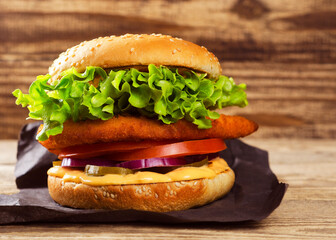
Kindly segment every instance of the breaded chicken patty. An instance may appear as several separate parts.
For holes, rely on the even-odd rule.
[[[106,121],[98,120],[88,120],[75,123],[71,121],[65,122],[62,134],[54,136],[50,136],[48,140],[39,142],[45,147],[50,150],[61,149],[71,146],[105,142],[130,141],[153,140],[153,141],[172,140],[180,141],[211,138],[221,138],[225,139],[245,137],[258,129],[258,125],[252,121],[240,116],[231,116],[221,115],[220,118],[212,122],[213,127],[209,129],[199,129],[193,124],[185,120],[180,120],[173,124],[168,125],[154,119],[150,119],[140,116],[121,116],[115,117]],[[39,131],[44,127],[41,124]]]

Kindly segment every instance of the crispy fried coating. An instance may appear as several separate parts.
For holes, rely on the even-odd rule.
[[[152,140],[156,141],[163,140],[174,140],[179,141],[212,138],[221,138],[226,139],[243,137],[252,133],[258,129],[258,125],[254,122],[243,117],[237,116],[231,116],[221,115],[219,119],[212,121],[212,128],[208,129],[198,129],[197,126],[185,120],[180,120],[173,124],[168,125],[156,120],[137,116],[119,116],[105,121],[99,120],[89,120],[78,122],[68,121],[64,123],[64,128],[63,133],[55,136],[50,136],[48,140],[40,142],[44,147],[50,150],[61,149],[66,147],[85,144],[89,144],[105,142],[124,141],[131,141]],[[44,127],[41,124],[39,131]]]

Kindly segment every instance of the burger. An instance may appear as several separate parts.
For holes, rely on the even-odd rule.
[[[221,74],[222,70],[218,59],[205,48],[182,39],[160,34],[142,35],[127,34],[122,36],[103,37],[83,42],[63,52],[50,66],[48,74],[38,76],[30,86],[28,95],[18,89],[13,92],[17,104],[30,109],[29,118],[43,121],[36,137],[39,142],[51,152],[58,155],[58,159],[48,171],[48,187],[50,195],[57,203],[67,207],[90,209],[132,209],[159,212],[183,210],[207,204],[227,194],[234,184],[235,174],[218,153],[226,148],[224,139],[239,138],[250,134],[257,130],[257,124],[243,117],[220,114],[214,110],[232,106],[245,107],[248,103],[246,97],[245,84],[235,84],[234,80]]]

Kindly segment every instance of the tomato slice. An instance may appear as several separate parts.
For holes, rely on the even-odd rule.
[[[114,152],[121,152],[147,148],[160,145],[168,144],[174,141],[150,141],[128,142],[124,142],[117,142],[103,143],[89,144],[69,147],[59,150],[58,155],[60,159],[73,157],[76,158],[87,158],[104,155]]]
[[[179,157],[191,155],[196,155],[212,153],[218,152],[224,150],[226,147],[224,140],[217,138],[212,138],[214,139],[197,140],[180,142],[162,145],[141,149],[134,150],[125,152],[116,152],[111,154],[103,157],[106,159],[117,161],[128,161],[132,160],[153,158],[162,157]]]

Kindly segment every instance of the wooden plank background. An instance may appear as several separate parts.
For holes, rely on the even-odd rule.
[[[48,67],[61,52],[82,41],[101,36],[131,33],[162,33],[184,38],[205,46],[217,55],[222,65],[224,74],[234,77],[237,82],[245,82],[248,87],[248,97],[250,104],[246,109],[234,108],[222,110],[223,113],[240,114],[257,121],[260,125],[260,130],[252,137],[257,138],[279,137],[286,138],[336,138],[336,2],[331,0],[209,0],[180,1],[162,0],[128,0],[120,1],[98,0],[93,1],[87,0],[51,0],[47,1],[35,0],[0,0],[0,138],[5,139],[16,138],[21,127],[26,121],[27,111],[14,104],[15,99],[10,94],[16,87],[26,90],[37,75],[46,74]]]

